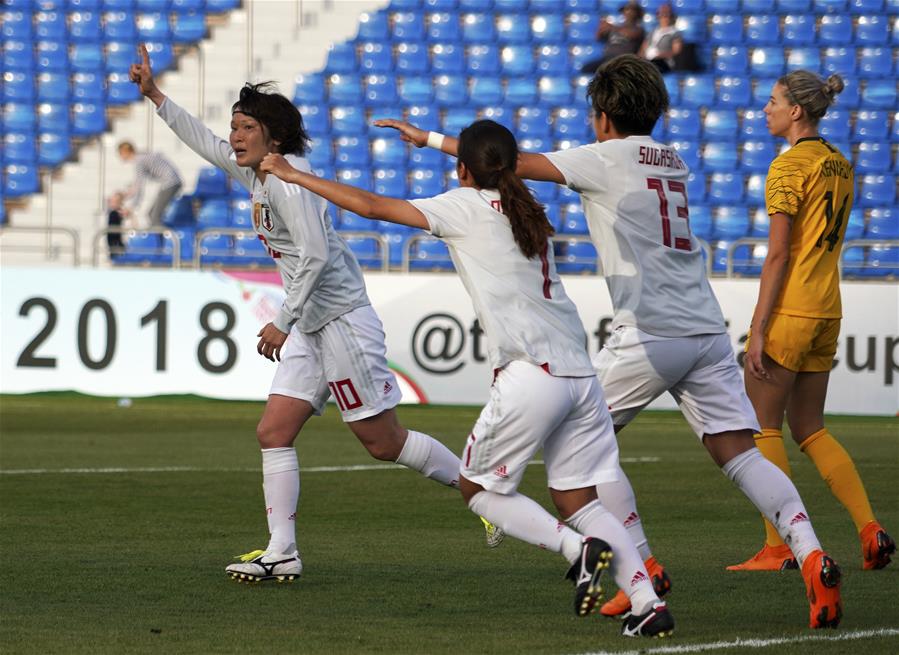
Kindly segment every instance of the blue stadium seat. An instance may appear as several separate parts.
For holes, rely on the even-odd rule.
[[[395,65],[398,72],[407,75],[415,75],[426,73],[430,70],[430,64],[427,46],[423,43],[411,42],[396,43],[396,60]]]
[[[171,5],[170,0],[135,0],[136,10],[144,12],[164,12],[169,11]]]
[[[599,58],[602,51],[602,44],[583,44],[581,45],[574,45],[569,47],[569,53],[571,70],[580,71],[586,64]]]
[[[423,15],[417,11],[401,12],[392,13],[391,32],[394,41],[420,41],[424,39],[425,33]]]
[[[867,261],[868,267],[864,270],[863,275],[871,277],[896,276],[899,272],[899,248],[895,247],[881,247],[875,246],[870,249],[867,254]]]
[[[677,106],[680,102],[681,97],[680,84],[680,78],[676,75],[667,75],[662,77],[669,95],[669,106]]]
[[[335,74],[330,75],[328,80],[329,100],[332,105],[356,105],[361,103],[363,95],[362,90],[362,85],[360,76],[354,73]]]
[[[557,112],[555,118],[551,123],[552,131],[553,136],[557,139],[572,138],[583,140],[589,138],[592,131],[588,122],[587,109],[579,107],[560,107]]]
[[[474,11],[476,12],[489,10],[493,8],[493,0],[458,0],[458,3],[460,11],[467,12]]]
[[[537,98],[537,92],[533,80],[528,78],[511,78],[508,81],[505,93],[505,102],[515,105],[530,105],[535,103]]]
[[[760,77],[777,77],[783,74],[785,63],[785,59],[784,50],[780,47],[761,47],[753,49],[750,60],[750,72],[753,76]]]
[[[558,272],[564,274],[574,274],[595,273],[597,269],[597,253],[595,247],[591,242],[570,240],[566,242],[554,242],[555,258]]]
[[[481,116],[483,119],[492,120],[514,132],[514,113],[510,108],[501,106],[489,106],[482,109]]]
[[[570,82],[570,77],[567,75],[548,75],[541,77],[538,81],[538,96],[541,103],[550,106],[556,106],[568,104],[572,101],[572,90]]]
[[[14,132],[20,132],[33,133],[36,125],[35,106],[31,103],[20,103],[8,102],[3,105],[2,122],[3,133]]]
[[[68,37],[66,21],[66,15],[63,11],[51,10],[49,11],[38,11],[33,14],[33,28],[34,37],[38,40],[65,41]]]
[[[484,76],[477,76],[473,78],[471,89],[471,101],[480,105],[497,105],[501,104],[504,93],[501,77],[490,75]]]
[[[821,16],[818,28],[818,42],[824,46],[841,46],[850,44],[853,38],[852,31],[852,21],[851,16],[835,13]]]
[[[168,14],[158,13],[145,13],[137,15],[136,20],[138,38],[142,41],[167,41],[171,40],[171,29],[168,18]]]
[[[443,169],[445,160],[450,159],[437,150],[429,148],[412,148],[409,154],[409,160],[408,164],[410,168],[435,169]],[[439,130],[439,124],[435,127]]]
[[[329,48],[325,70],[330,73],[351,73],[355,72],[358,66],[356,48],[352,42],[332,44]]]
[[[892,76],[892,49],[887,47],[881,48],[866,48],[859,49],[858,72],[859,76],[865,78],[879,78]]]
[[[229,201],[223,197],[213,197],[205,200],[202,205],[197,215],[196,223],[198,228],[203,229],[218,227],[228,227],[231,223],[231,215]]]
[[[844,87],[843,91],[836,97],[835,105],[842,109],[854,109],[860,106],[861,101],[861,97],[859,80],[854,77],[843,77]]]
[[[202,237],[198,245],[200,256],[200,262],[208,264],[217,264],[231,263],[233,254],[233,241],[230,236],[217,233],[211,233]]]
[[[374,171],[374,192],[381,195],[398,198],[405,198],[407,194],[406,172],[405,168],[401,169],[385,168],[379,168]]]
[[[548,109],[540,107],[525,107],[518,110],[517,133],[521,136],[539,137],[544,138],[549,136],[551,132],[551,113]]]
[[[720,141],[733,142],[736,140],[737,132],[737,115],[733,110],[727,109],[712,109],[707,111],[702,122],[702,135],[703,139]]]
[[[103,9],[109,11],[124,11],[133,12],[135,5],[135,0],[68,0],[68,4],[71,8],[77,5],[79,9],[86,10]]]
[[[4,166],[3,196],[8,197],[18,197],[31,194],[36,193],[40,190],[40,184],[37,166],[22,164],[8,164]]]
[[[457,42],[461,40],[462,32],[458,16],[455,12],[441,12],[429,14],[428,19],[427,37],[431,42]]]
[[[2,19],[2,27],[0,31],[4,40],[31,41],[34,37],[34,32],[32,24],[32,15],[30,11],[4,11],[0,16]]]
[[[580,235],[585,235],[589,233],[587,220],[580,202],[566,204],[562,207],[563,213],[561,232],[565,234]]]
[[[705,0],[705,9],[710,13],[736,13],[740,11],[740,0]]]
[[[459,4],[458,0],[424,0],[424,5],[427,10],[434,11],[454,10],[458,8]]]
[[[430,105],[424,105],[416,106],[414,105],[407,108],[407,120],[421,129],[431,131],[439,131],[440,127],[440,117],[438,108]],[[423,152],[429,149],[413,149],[413,152]]]
[[[766,174],[762,173],[752,173],[745,178],[745,200],[748,206],[759,205],[765,205],[766,201],[765,194],[765,186]]]
[[[388,224],[382,234],[382,238],[386,238],[388,250],[389,265],[393,267],[397,267],[401,265],[403,261],[403,254],[409,238],[418,231],[404,226],[392,224]]]
[[[393,75],[376,74],[366,76],[365,81],[365,102],[367,106],[374,107],[396,107],[399,103],[399,98],[396,87],[396,79]]]
[[[133,83],[125,73],[114,72],[107,75],[107,103],[112,106],[129,104],[140,100],[141,95],[137,85]]]
[[[594,10],[588,12],[578,13],[568,13],[568,20],[567,42],[570,44],[575,43],[581,43],[588,44],[594,41],[599,23],[600,17]]]
[[[18,163],[28,165],[33,165],[37,161],[38,153],[35,140],[33,133],[8,132],[3,135],[3,154],[2,161],[5,163]]]
[[[689,43],[698,44],[705,43],[707,39],[707,29],[706,16],[703,12],[690,15],[682,15],[678,16],[675,25],[682,35],[685,42]]]
[[[470,107],[456,107],[450,108],[445,111],[442,123],[442,132],[448,134],[458,134],[466,127],[477,119],[477,109]]]
[[[858,246],[844,248],[841,254],[841,277],[845,278],[850,277],[858,277],[864,274],[863,268],[865,264],[865,248]]]
[[[468,101],[468,81],[466,76],[462,75],[440,75],[434,78],[434,97],[438,104],[447,107],[456,107],[465,105]]]
[[[496,25],[497,39],[500,44],[530,44],[532,35],[530,24],[525,16],[514,14],[503,14],[496,17]]]
[[[52,100],[65,99],[68,94],[68,86],[67,75],[60,73],[41,73],[38,79],[38,89],[36,95],[35,88],[35,81],[32,74],[21,71],[5,71],[2,76],[3,83],[0,87],[3,102],[26,103],[32,103],[37,96],[43,100]]]
[[[896,80],[893,78],[888,79],[876,79],[868,80],[861,94],[862,104],[870,107],[886,109],[896,108],[897,98]]]
[[[190,12],[173,14],[174,20],[174,26],[172,32],[172,40],[176,43],[191,43],[202,40],[206,35],[206,21],[205,14],[201,11],[192,11]]]
[[[537,52],[536,67],[539,74],[558,74],[567,73],[571,70],[568,58],[568,49],[563,45],[544,45],[538,48]]]
[[[534,59],[533,48],[529,45],[509,45],[502,48],[500,52],[501,59],[502,73],[510,77],[529,75],[534,69],[535,62]]]
[[[410,197],[415,198],[431,197],[442,193],[444,189],[444,182],[442,177],[438,172],[431,169],[413,169],[409,171],[410,189]]]
[[[35,67],[35,57],[31,42],[27,42],[10,40],[6,40],[2,43],[3,55],[3,66],[6,71],[15,70],[27,72],[33,71]]]
[[[73,44],[71,57],[68,56],[66,43],[53,41],[39,41],[36,48],[36,68],[38,72],[49,71],[68,71],[70,60],[73,68],[77,69],[77,65],[83,57],[82,53],[89,48],[92,56],[102,62],[102,50],[99,44]]]
[[[373,186],[370,168],[338,168],[335,172],[335,179],[340,182],[366,191],[373,191]]]
[[[858,207],[854,207],[850,212],[844,237],[844,241],[847,241],[862,238],[866,228],[865,209]]]
[[[687,194],[690,206],[699,205],[706,202],[707,184],[706,176],[702,173],[691,172],[688,176],[686,186]]]
[[[830,109],[821,120],[819,124],[819,133],[825,138],[830,141],[843,141],[849,138],[850,134],[850,129],[851,113],[845,110]]]
[[[785,47],[792,47],[809,46],[815,43],[816,37],[816,23],[815,16],[799,13],[787,15],[783,19],[783,25],[782,42]]]
[[[707,198],[709,203],[728,205],[741,203],[743,200],[743,191],[744,183],[742,174],[738,173],[725,173],[717,172],[710,175],[708,179],[708,185]],[[727,237],[719,233],[717,222],[715,234],[720,238],[738,238],[736,237]],[[745,236],[745,232],[739,236]]]
[[[545,204],[544,209],[548,221],[552,226],[556,234],[562,230],[562,221],[560,203],[556,202],[549,202]]]
[[[497,39],[497,35],[494,20],[494,15],[491,13],[466,13],[462,18],[463,41],[471,43],[494,43]]]
[[[886,16],[874,14],[869,15],[860,15],[857,19],[855,33],[855,43],[864,46],[878,46],[887,44],[889,37],[889,22]]]
[[[896,192],[896,180],[892,174],[866,174],[858,177],[859,189],[856,197],[860,207],[870,207],[891,206],[894,204]]]
[[[777,44],[780,42],[780,30],[778,17],[775,15],[765,14],[748,16],[746,20],[745,35],[744,42],[751,46],[761,46]]]
[[[229,261],[230,264],[236,266],[270,266],[273,260],[265,246],[256,234],[250,232],[243,234],[236,234],[232,237],[234,245],[232,255]]]
[[[864,235],[865,238],[882,240],[887,239],[899,239],[899,210],[894,207],[876,207],[870,210],[866,229]]]
[[[499,50],[494,44],[479,44],[468,47],[466,58],[466,69],[469,74],[474,75],[493,75],[499,73],[500,68]]]
[[[105,103],[106,94],[105,83],[105,75],[102,70],[94,72],[76,72],[72,74],[71,98],[77,102],[98,103],[102,104]]]
[[[717,105],[721,107],[734,108],[741,108],[750,105],[751,91],[751,80],[745,77],[722,77],[718,79]],[[666,76],[666,80],[671,78],[671,76]]]
[[[69,105],[66,103],[41,103],[34,108],[37,110],[38,128],[39,132],[51,132],[59,134],[68,134],[71,122]]]
[[[231,10],[237,8],[240,4],[240,0],[206,0],[206,8],[208,13],[219,13]]]
[[[226,174],[220,169],[213,167],[204,167],[199,170],[195,187],[194,196],[201,200],[220,198],[228,195],[228,180]]]
[[[339,230],[344,231],[350,231],[357,232],[374,230],[378,226],[376,222],[365,218],[347,210],[340,210]]]
[[[794,47],[788,52],[786,63],[788,70],[804,69],[817,74],[821,74],[821,61],[820,52],[817,47]]]
[[[411,105],[426,105],[431,103],[434,98],[434,92],[431,77],[427,76],[407,76],[400,79],[399,88],[401,98],[404,104]]]
[[[784,14],[806,14],[810,12],[811,6],[811,0],[777,0],[777,8],[779,13]]]
[[[311,74],[301,74],[296,77],[292,102],[297,105],[306,104],[321,103],[325,101],[326,93],[326,88],[323,74],[318,73]]]
[[[421,5],[421,0],[392,0],[390,3],[390,7],[395,11],[415,11],[420,9]]]
[[[433,238],[427,238],[415,242],[411,247],[410,252],[410,270],[453,270],[453,266],[445,243],[439,239]]]
[[[889,171],[891,166],[891,148],[889,144],[871,141],[859,143],[858,145],[854,169],[858,173],[884,173]]]
[[[750,224],[748,236],[755,238],[767,238],[769,234],[770,220],[767,210],[764,206],[760,206],[750,210]]]
[[[317,104],[302,104],[297,106],[302,117],[304,126],[307,132],[312,136],[325,136],[330,134],[330,123],[329,114],[327,107]]]
[[[542,204],[553,203],[557,201],[559,185],[553,182],[545,181],[537,181],[527,180],[526,185],[538,201]]]
[[[741,43],[743,39],[743,17],[739,14],[716,14],[711,17],[711,28],[709,36],[709,42],[714,45],[731,45],[737,43]]]
[[[434,72],[448,74],[458,74],[465,71],[465,63],[464,52],[461,44],[446,43],[444,44],[436,44],[431,47],[431,67]]]
[[[714,69],[717,75],[744,75],[749,65],[749,57],[747,49],[742,46],[719,46],[714,49]]]
[[[766,116],[761,109],[748,110],[743,112],[740,131],[740,138],[744,140],[771,140],[771,136],[768,130],[767,125]]]
[[[173,12],[182,14],[192,12],[203,11],[206,7],[206,0],[171,0],[171,8]]]
[[[882,12],[884,8],[884,0],[850,0],[849,7],[851,13],[856,14],[873,14]]]
[[[359,41],[376,42],[383,42],[389,40],[389,21],[387,12],[382,10],[374,12],[365,12],[360,15],[358,20],[359,26],[356,38]]]
[[[711,172],[729,172],[735,170],[737,165],[737,154],[735,144],[731,143],[724,143],[706,142],[702,147],[702,161],[704,170]]]
[[[193,197],[185,195],[177,198],[167,207],[163,217],[163,224],[169,227],[189,226],[193,227],[196,221],[193,209]],[[182,259],[188,259],[191,257],[185,257],[184,251],[185,247],[184,240],[186,233],[181,235],[182,239]],[[190,244],[192,247],[193,241],[193,234],[191,230],[190,237]],[[249,201],[245,201],[249,206]]]
[[[69,41],[77,43],[95,43],[100,42],[102,37],[100,15],[98,12],[93,12],[83,11],[81,12],[72,12],[69,16],[68,33],[69,31]]]
[[[691,171],[700,171],[702,166],[698,147],[695,140],[672,140],[670,145],[676,149],[680,157]]]
[[[370,165],[370,158],[369,143],[367,138],[355,136],[343,136],[334,140],[334,161],[336,166],[346,168],[364,167]]]
[[[347,237],[345,240],[350,249],[363,269],[379,269],[382,264],[381,244],[379,239],[372,237]]]
[[[136,62],[137,58],[137,53],[135,45],[131,43],[117,42],[107,42],[106,47],[105,68],[107,72],[120,72],[127,73],[131,64]]]
[[[715,88],[715,77],[706,75],[689,75],[684,77],[682,84],[681,97],[681,104],[686,107],[697,108],[709,106],[714,102]]]
[[[367,128],[366,121],[365,112],[361,107],[355,106],[337,106],[331,108],[330,116],[331,118],[331,130],[333,135],[357,135],[365,133]]]
[[[529,0],[494,0],[493,5],[494,9],[498,12],[522,12],[527,11],[529,4]]]
[[[691,233],[695,236],[706,241],[710,241],[712,230],[712,220],[710,208],[706,205],[702,204],[694,204],[692,197],[689,209],[689,225]]]
[[[813,0],[813,7],[816,13],[843,13],[847,8],[847,0]]]
[[[732,241],[739,238],[745,237],[749,231],[749,217],[747,208],[743,206],[721,206],[714,209],[713,214],[713,226],[712,239]]]
[[[146,45],[153,70],[160,72],[169,68],[174,64],[174,52],[172,42],[147,42]]]
[[[247,199],[230,200],[230,225],[234,227],[243,228],[252,228],[252,211],[253,203]]]
[[[748,172],[763,172],[767,171],[770,164],[776,156],[775,150],[771,141],[745,141],[741,146],[741,169]]]
[[[828,47],[822,49],[822,67],[825,75],[837,73],[844,77],[849,77],[854,76],[856,69],[856,52],[854,48],[848,47]]]
[[[538,45],[543,44],[552,44],[563,43],[565,38],[565,17],[560,13],[532,13],[530,21],[531,34],[534,43]]]

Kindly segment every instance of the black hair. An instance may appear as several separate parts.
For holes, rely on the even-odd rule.
[[[658,68],[650,62],[634,55],[624,54],[613,58],[599,67],[587,88],[587,98],[596,114],[605,113],[616,129],[621,133],[627,135],[649,135],[661,115],[669,109],[669,96]]]
[[[544,253],[548,246],[548,239],[555,233],[542,207],[515,172],[519,153],[516,140],[507,128],[491,120],[478,120],[461,131],[458,144],[458,160],[466,166],[478,187],[499,190],[502,212],[508,217],[516,244],[527,259]]]
[[[279,142],[277,149],[280,154],[306,155],[309,145],[309,136],[305,129],[301,114],[288,98],[277,92],[273,82],[261,82],[256,84],[246,83],[240,92],[239,99],[232,107],[232,114],[239,112],[253,118],[263,125],[272,139]]]

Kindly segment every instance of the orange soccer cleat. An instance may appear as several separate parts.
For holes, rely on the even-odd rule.
[[[809,628],[836,628],[842,616],[842,608],[840,594],[841,570],[832,559],[820,550],[815,550],[807,557],[802,567],[802,574],[805,582],[810,611]]]
[[[671,587],[671,581],[661,564],[658,563],[654,556],[650,556],[645,562],[646,568],[650,576],[655,592],[660,598],[667,594]],[[624,618],[630,613],[631,605],[628,595],[623,590],[619,590],[617,594],[600,608],[600,614],[607,617],[620,618]]]
[[[725,569],[732,571],[782,571],[790,569],[799,569],[798,565],[789,547],[785,544],[773,547],[766,544],[756,555],[755,555],[743,563],[729,566]]]
[[[895,553],[896,549],[895,541],[887,534],[880,524],[875,521],[871,521],[860,531],[860,537],[862,549],[864,570],[873,570],[885,568],[891,561],[891,555]]]

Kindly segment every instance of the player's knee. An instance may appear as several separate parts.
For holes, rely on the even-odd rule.
[[[361,442],[372,457],[380,461],[386,461],[395,462],[403,449],[397,440],[391,438],[389,434],[384,437]]]
[[[287,431],[267,422],[260,421],[256,429],[257,440],[261,448],[265,449],[270,448],[286,447],[292,444],[295,434],[287,434]]]

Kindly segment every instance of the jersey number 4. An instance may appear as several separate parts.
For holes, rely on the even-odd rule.
[[[844,197],[839,210],[834,217],[834,200],[832,191],[828,191],[824,193],[826,223],[823,231],[816,242],[816,247],[822,247],[825,242],[828,244],[828,251],[833,251],[840,238],[840,229],[845,218],[848,199],[848,194]]]
[[[662,241],[664,246],[687,251],[691,251],[691,238],[687,237],[674,237],[672,242],[671,220],[669,216],[669,198],[665,188],[665,182],[658,178],[647,178],[647,188],[657,192],[662,226]],[[685,184],[675,180],[667,180],[667,192],[680,194],[683,198],[684,204],[680,205],[675,204],[676,216],[684,220],[689,236],[689,216]]]

